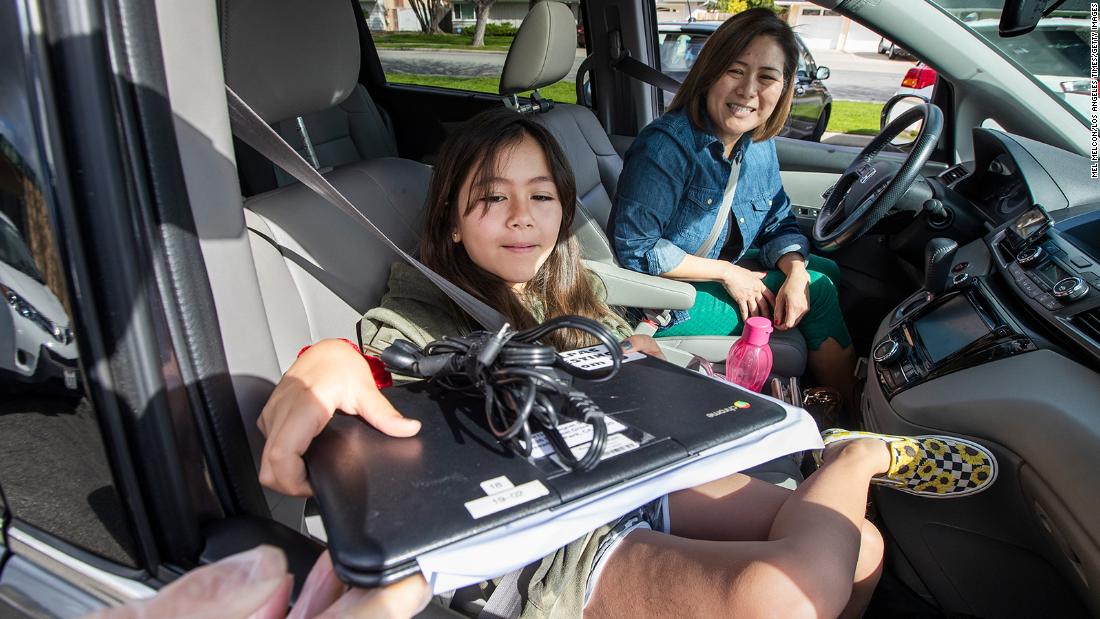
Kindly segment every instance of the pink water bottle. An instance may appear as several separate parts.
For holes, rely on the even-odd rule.
[[[751,317],[746,321],[741,338],[731,347],[726,359],[726,380],[758,393],[770,374],[772,366],[772,352],[769,345],[769,337],[773,330],[772,322],[764,316]]]

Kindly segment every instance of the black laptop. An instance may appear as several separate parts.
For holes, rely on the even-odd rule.
[[[337,415],[315,441],[305,457],[337,574],[348,584],[370,588],[394,581],[418,571],[417,557],[518,519],[559,506],[674,463],[786,419],[786,411],[780,404],[661,360],[645,357],[623,364],[618,376],[607,382],[576,382],[608,415],[608,437],[603,460],[592,470],[578,473],[558,464],[544,443],[537,442],[531,458],[520,457],[500,446],[486,426],[483,402],[436,389],[426,382],[386,389],[384,393],[400,412],[423,423],[418,436],[400,439],[385,436],[355,416]],[[584,453],[587,426],[580,424],[562,431],[576,453]]]

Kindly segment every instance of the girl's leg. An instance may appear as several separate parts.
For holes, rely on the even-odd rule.
[[[593,617],[732,616],[832,617],[860,611],[866,600],[853,598],[853,577],[857,572],[869,478],[888,469],[890,455],[883,442],[872,439],[837,445],[822,467],[780,505],[766,541],[704,541],[640,530],[629,534],[607,562],[585,614]],[[705,526],[698,511],[674,511],[671,518],[678,531]],[[849,608],[851,600],[861,608]]]
[[[762,541],[768,539],[780,508],[793,495],[791,490],[740,474],[735,474],[697,487],[670,494],[669,499],[673,535],[693,539],[719,541]],[[881,574],[884,546],[881,534],[870,521],[863,520],[860,527],[859,553],[854,574],[850,602],[841,617],[859,617],[868,604]]]

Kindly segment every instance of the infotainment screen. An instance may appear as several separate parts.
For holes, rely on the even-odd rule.
[[[1052,221],[1048,213],[1040,205],[1037,205],[1021,214],[1011,225],[1009,229],[1015,237],[1013,245],[1021,247],[1030,243],[1042,235],[1052,225]]]
[[[989,333],[990,329],[965,295],[958,295],[947,301],[929,313],[914,322],[915,329],[931,361],[937,363],[947,357]]]

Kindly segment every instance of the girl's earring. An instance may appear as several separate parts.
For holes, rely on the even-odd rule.
[[[452,233],[452,239],[455,243],[459,242],[459,235],[457,232],[453,232],[455,233]]]

